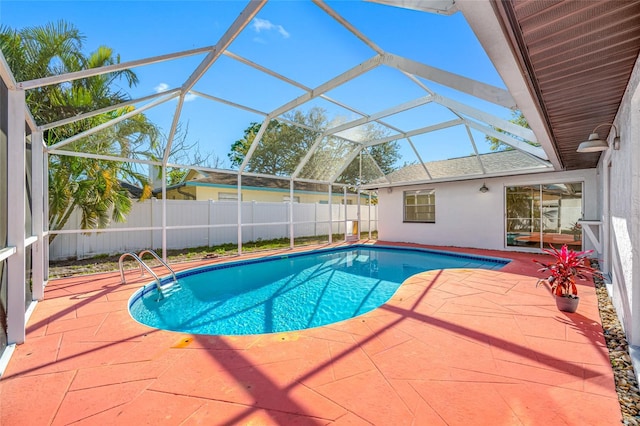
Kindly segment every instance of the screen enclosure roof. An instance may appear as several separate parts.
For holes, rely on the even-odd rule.
[[[131,98],[127,102],[46,123],[30,119],[32,130],[50,130],[116,111],[108,121],[45,147],[50,155],[85,156],[144,165],[176,167],[372,189],[406,183],[444,181],[557,170],[561,165],[545,131],[535,129],[541,120],[527,96],[511,94],[465,18],[463,2],[421,1],[419,10],[402,2],[367,2],[156,2],[155,21],[138,22],[134,37],[122,45],[119,38],[94,41],[124,50],[117,64],[60,75],[48,75],[14,84],[27,92],[130,68],[141,80],[134,88],[125,88]],[[134,120],[142,114],[159,128],[160,148],[152,160],[145,154],[151,146],[139,146],[125,154],[99,150],[101,138],[110,138],[116,125]],[[107,14],[122,17],[121,22],[92,14],[111,30],[105,34],[119,34],[131,23],[125,16],[127,2],[115,2]],[[195,165],[188,156],[175,157],[176,141],[210,156],[209,163]],[[181,26],[164,27],[163,22],[176,13],[177,4],[183,13]],[[244,154],[232,160],[231,148],[235,141],[244,141]],[[513,119],[523,112],[532,129],[518,125]],[[91,2],[77,2],[77,8],[91,8]],[[92,27],[86,20],[76,24],[80,29]],[[494,38],[506,43],[500,33]]]

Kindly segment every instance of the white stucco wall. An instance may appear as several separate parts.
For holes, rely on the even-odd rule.
[[[607,224],[605,257],[607,261],[605,267],[611,278],[611,296],[619,318],[625,330],[630,345],[640,346],[640,112],[640,60],[638,58],[614,124],[619,128],[621,142],[619,151],[610,149],[601,158],[598,168],[598,177],[602,191],[603,207],[602,216]]]
[[[568,182],[583,182],[584,219],[596,219],[598,212],[597,206],[598,198],[596,182],[596,169],[565,172],[543,173],[487,179],[396,187],[391,191],[384,188],[379,191],[379,211],[378,234],[380,240],[400,242],[411,242],[447,246],[469,247],[500,250],[514,250],[505,246],[505,228],[504,199],[505,187],[512,185],[561,183]],[[436,189],[436,223],[403,223],[403,190]],[[484,182],[490,190],[483,194],[478,190]],[[590,248],[585,241],[585,248]]]

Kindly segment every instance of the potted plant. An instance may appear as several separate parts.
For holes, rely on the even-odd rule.
[[[543,251],[553,257],[553,261],[546,263],[533,259],[534,262],[542,266],[539,272],[544,272],[549,271],[551,275],[547,278],[538,280],[537,285],[543,284],[548,286],[555,298],[558,309],[567,312],[575,312],[578,306],[579,300],[576,279],[584,280],[588,277],[599,276],[600,272],[586,263],[587,256],[594,250],[582,251],[575,251],[568,248],[566,244],[559,250],[552,246],[551,249],[543,249]]]

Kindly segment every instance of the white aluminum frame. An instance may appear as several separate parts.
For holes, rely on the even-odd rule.
[[[20,344],[24,342],[26,321],[25,314],[26,301],[25,296],[26,275],[25,248],[26,250],[25,219],[26,210],[25,206],[26,192],[25,188],[26,180],[25,144],[26,140],[25,114],[26,106],[24,90],[10,90],[8,92],[8,153],[7,176],[8,180],[7,195],[7,204],[12,207],[11,212],[8,216],[7,245],[15,248],[15,252],[7,258],[7,339],[8,344]]]
[[[237,174],[238,213],[237,222],[238,254],[242,253],[242,226],[279,225],[284,223],[244,224],[242,220],[242,176],[256,176],[289,180],[289,219],[290,247],[294,246],[293,196],[296,182],[320,183],[328,185],[329,203],[329,242],[333,243],[333,187],[342,187],[345,208],[344,227],[345,239],[347,234],[347,185],[335,182],[358,154],[377,144],[406,139],[429,178],[416,183],[429,183],[501,176],[501,173],[487,173],[480,159],[471,128],[493,137],[538,160],[543,167],[512,171],[511,175],[540,172],[561,166],[552,149],[548,134],[537,135],[505,120],[436,93],[423,80],[434,82],[505,108],[514,108],[517,100],[506,90],[386,52],[351,23],[321,0],[314,0],[315,5],[373,51],[372,57],[311,89],[294,80],[229,51],[230,46],[266,4],[268,0],[253,0],[248,4],[215,45],[155,56],[77,72],[16,83],[4,57],[0,51],[0,77],[8,88],[9,127],[8,132],[8,201],[12,208],[8,224],[8,247],[0,249],[0,260],[6,260],[8,278],[8,343],[21,343],[25,337],[25,251],[30,245],[33,249],[33,299],[42,299],[47,277],[49,235],[88,232],[123,232],[147,230],[162,230],[162,258],[166,260],[167,230],[180,229],[226,227],[230,225],[202,225],[172,226],[167,223],[166,202],[166,179],[168,167],[188,167],[197,170]],[[48,230],[48,189],[47,182],[49,155],[64,155],[160,166],[162,174],[162,217],[160,226],[90,230]],[[73,117],[37,125],[25,103],[25,91],[36,88],[203,54],[203,59],[179,87],[156,94],[152,94]],[[262,125],[240,167],[235,171],[169,163],[169,155],[185,98],[189,94],[263,116]],[[288,121],[284,114],[316,98],[323,99],[358,115],[356,119],[324,131],[301,160],[291,176],[271,176],[247,171],[247,167],[267,128],[272,119],[303,127],[299,124]],[[157,161],[100,154],[91,154],[62,149],[76,141],[176,98],[178,99],[162,161]],[[301,90],[303,94],[270,111],[265,112],[194,90],[197,83],[222,55],[244,64]],[[328,95],[330,91],[380,66],[392,67],[426,92],[426,96],[371,114],[367,114]],[[411,137],[459,125],[464,125],[482,171],[479,175],[433,179]],[[328,135],[356,145],[333,175],[319,179],[307,179],[299,177],[304,167]],[[436,103],[456,114],[456,119],[407,131],[386,123],[381,119],[430,102]],[[47,147],[41,142],[44,131],[120,108],[144,104],[120,117]],[[32,214],[33,232],[25,234],[25,124],[31,129],[32,145]],[[335,134],[373,121],[396,133],[392,136],[360,143]],[[460,2],[460,6],[470,23],[486,15],[488,4],[476,5],[471,2]],[[387,183],[360,184],[355,188],[358,202],[357,221],[361,220],[361,191],[394,185],[374,161]],[[518,103],[523,103],[527,118],[539,128],[544,128],[531,103],[518,94]],[[525,141],[535,142],[539,138],[551,158],[542,149],[532,146]],[[457,8],[452,0],[445,8],[448,14]],[[504,129],[516,137],[495,131],[494,127]],[[373,0],[395,4],[396,0]],[[369,215],[369,237],[371,237],[371,215]],[[372,198],[369,192],[369,211]]]
[[[105,160],[124,161],[162,167],[163,182],[161,190],[163,199],[162,216],[162,234],[163,258],[166,259],[166,231],[173,228],[166,223],[166,167],[187,167],[209,171],[218,170],[187,165],[169,164],[168,157],[181,113],[185,96],[189,93],[264,116],[264,120],[245,157],[237,172],[238,180],[238,253],[242,253],[242,214],[241,209],[242,175],[254,175],[245,171],[271,120],[289,121],[282,115],[312,99],[319,97],[360,115],[360,118],[326,130],[316,140],[314,144],[301,160],[289,179],[291,193],[297,180],[343,186],[335,182],[349,165],[362,150],[375,145],[405,138],[421,164],[430,181],[434,181],[411,138],[416,135],[427,133],[458,125],[465,125],[471,143],[483,173],[487,177],[469,128],[481,131],[533,156],[547,159],[541,150],[463,117],[467,116],[505,129],[518,136],[535,142],[535,135],[529,130],[437,94],[428,88],[418,77],[444,85],[504,107],[511,108],[516,104],[508,91],[386,52],[321,0],[313,1],[317,6],[373,50],[374,56],[313,89],[227,50],[232,42],[266,4],[266,0],[260,0],[249,3],[215,46],[189,50],[70,74],[18,83],[19,88],[28,89],[156,63],[206,53],[205,57],[179,88],[125,102],[111,108],[107,108],[40,126],[40,131],[52,128],[118,108],[147,101],[151,102],[109,122],[67,139],[47,148],[46,154],[80,156]],[[68,144],[177,97],[178,100],[162,162],[132,158],[121,158],[109,155],[79,153],[60,149]],[[222,54],[228,57],[300,89],[306,93],[269,112],[264,112],[201,92],[193,90],[194,86]],[[429,95],[368,115],[325,94],[329,91],[381,65],[386,65],[397,69],[426,91]],[[338,137],[359,147],[346,156],[342,165],[327,180],[303,179],[299,177],[304,167],[327,136]],[[435,102],[450,110],[460,118],[410,131],[404,131],[386,123],[380,119],[430,102]],[[341,137],[337,133],[375,121],[397,133],[378,140],[361,143]],[[387,182],[385,186],[393,184],[374,160],[374,164]],[[293,217],[289,221],[293,247]],[[355,191],[364,190],[367,186],[360,186]],[[280,177],[255,174],[272,178]],[[297,123],[289,123],[303,127]]]

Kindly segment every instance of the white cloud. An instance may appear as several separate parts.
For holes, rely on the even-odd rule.
[[[166,91],[168,88],[169,90],[169,85],[165,83],[159,83],[154,89],[156,93],[158,93]]]
[[[254,18],[252,22],[252,26],[255,32],[259,33],[263,31],[276,31],[284,38],[288,38],[291,36],[282,25],[273,24],[271,21],[263,19],[258,18]]]
[[[158,85],[154,87],[154,89],[156,93],[160,93],[168,90],[170,87],[168,84],[164,83],[159,83]],[[194,100],[198,98],[198,96],[194,94],[190,93],[187,93],[184,98],[184,102],[189,102]],[[177,96],[173,101],[177,101]]]
[[[280,34],[285,38],[289,38],[290,34],[285,30],[283,26],[279,25],[277,25],[277,29]]]
[[[270,21],[258,18],[254,18],[253,22],[252,24],[255,31],[259,33],[263,30],[269,30],[273,29],[274,26]]]

